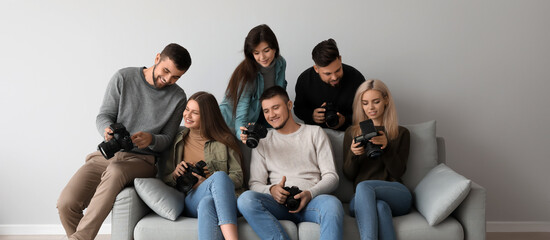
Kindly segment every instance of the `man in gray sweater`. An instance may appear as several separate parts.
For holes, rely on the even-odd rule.
[[[103,222],[111,210],[117,195],[125,186],[136,178],[154,177],[156,173],[155,160],[156,156],[170,146],[181,122],[187,99],[184,90],[174,83],[187,71],[191,64],[191,59],[187,50],[180,45],[172,43],[166,46],[162,52],[156,55],[155,64],[151,67],[132,67],[122,69],[116,72],[108,84],[101,108],[96,120],[97,129],[106,142],[117,141],[110,126],[115,123],[120,123],[124,125],[129,133],[133,149],[116,152],[112,158],[107,159],[98,151],[87,156],[85,164],[76,172],[62,191],[57,203],[61,222],[69,239],[90,240],[95,238]],[[86,207],[86,215],[82,213]]]
[[[288,235],[277,220],[290,220],[296,223],[303,222],[314,222],[320,224],[320,233],[321,239],[342,239],[343,209],[341,202],[329,193],[337,188],[339,180],[335,168],[330,142],[325,132],[318,126],[309,125],[296,123],[291,114],[292,104],[285,90],[277,85],[266,90],[260,98],[263,112],[266,120],[275,129],[269,131],[265,139],[261,139],[257,147],[252,152],[250,170],[249,190],[242,194],[238,199],[238,208],[251,226],[261,239],[290,239]],[[283,187],[297,186],[302,192],[293,197],[300,202],[295,210],[284,203],[291,197],[290,192]],[[247,135],[241,133],[241,140],[246,143]]]

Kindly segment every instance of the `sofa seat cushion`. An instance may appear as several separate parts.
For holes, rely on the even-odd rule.
[[[454,217],[449,217],[436,226],[430,226],[423,216],[418,211],[414,210],[412,212],[406,215],[393,218],[394,225],[398,240],[464,240],[464,233],[461,225]],[[343,225],[344,234],[343,239],[360,239],[360,235],[357,224],[356,219],[348,214],[349,204],[343,204],[346,212]],[[303,222],[298,225],[298,235],[300,240],[320,239],[320,227],[318,224],[309,222]]]
[[[461,224],[453,217],[449,217],[436,226],[430,226],[423,216],[418,211],[414,210],[411,213],[401,216],[393,218],[394,225],[398,239],[417,240],[464,240],[464,231]]]
[[[137,224],[134,230],[134,240],[150,240],[181,239],[198,239],[198,219],[181,216],[174,221],[168,220],[152,212],[141,219]],[[238,221],[239,235],[239,239],[258,240],[260,239],[255,233],[243,217],[239,217]],[[289,235],[291,239],[296,240],[298,239],[298,233],[296,225],[291,221],[281,220],[280,223]]]

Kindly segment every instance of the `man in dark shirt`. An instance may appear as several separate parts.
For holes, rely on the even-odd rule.
[[[299,76],[295,87],[296,95],[294,110],[295,115],[307,124],[318,125],[324,128],[331,128],[337,130],[343,131],[352,124],[352,106],[355,93],[359,85],[365,81],[364,77],[359,71],[352,67],[342,63],[342,58],[339,53],[336,42],[332,38],[318,43],[312,51],[312,57],[315,65],[307,69]]]

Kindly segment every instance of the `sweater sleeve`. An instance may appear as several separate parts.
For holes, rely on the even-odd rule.
[[[167,123],[165,124],[160,133],[156,134],[152,134],[153,138],[152,142],[149,146],[150,149],[157,152],[161,152],[167,149],[167,147],[171,145],[173,141],[174,137],[177,133],[181,122],[183,118],[183,113],[185,109],[187,102],[186,97],[187,96],[183,95]]]
[[[314,109],[308,108],[306,93],[307,91],[305,82],[308,74],[307,75],[307,70],[301,74],[298,78],[297,82],[295,86],[295,92],[296,94],[294,104],[294,112],[296,116],[307,124],[312,125],[319,125],[313,121],[312,116]]]
[[[350,148],[352,144],[353,140],[353,136],[351,134],[351,127],[349,127],[346,131],[344,136],[343,149],[344,155],[343,172],[347,179],[353,182],[357,176],[359,169],[360,164],[359,160],[359,156],[355,155],[351,150]]]
[[[105,129],[117,121],[118,112],[120,99],[122,88],[123,81],[120,72],[116,72],[112,77],[107,87],[99,113],[96,118],[96,126],[98,131],[103,138]]]
[[[401,182],[401,178],[405,172],[409,153],[410,143],[410,133],[407,129],[403,127],[399,127],[399,133],[398,138],[393,141],[389,143],[385,150],[387,155],[384,159],[384,163],[386,170],[392,178],[393,178]]]
[[[262,149],[262,147],[260,144],[258,147],[252,150],[250,167],[250,171],[249,188],[254,191],[264,193],[270,194],[269,190],[271,186],[268,182],[268,171],[264,156],[260,153]]]
[[[321,180],[311,188],[308,190],[311,192],[312,198],[316,197],[317,195],[330,193],[338,187],[339,179],[335,166],[333,157],[332,148],[330,144],[329,139],[325,132],[319,127],[317,127],[317,132],[314,137],[315,141],[315,146],[318,164],[321,176]]]

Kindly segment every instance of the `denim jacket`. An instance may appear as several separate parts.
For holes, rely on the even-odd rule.
[[[204,153],[204,161],[210,173],[213,173],[217,171],[222,171],[226,172],[235,185],[236,192],[240,192],[243,185],[243,174],[239,159],[240,159],[239,154],[229,147],[219,142],[212,140],[205,142]],[[169,185],[174,186],[176,185],[176,180],[172,177],[172,173],[183,158],[184,152],[184,140],[191,130],[185,128],[177,134],[170,156],[166,162],[165,171],[165,175],[162,180]]]
[[[230,99],[228,99],[226,95],[220,105],[220,109],[223,117],[229,128],[232,129],[237,139],[240,139],[240,133],[241,135],[240,127],[244,126],[248,123],[256,122],[260,113],[262,113],[261,105],[259,99],[263,92],[264,88],[264,79],[261,73],[258,71],[256,79],[256,84],[251,84],[252,86],[245,86],[246,89],[243,91],[237,104],[236,112],[236,116],[233,115],[233,107]],[[275,62],[275,85],[280,86],[286,89],[287,83],[285,78],[286,62],[284,58],[281,56],[274,60]]]

